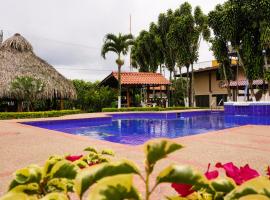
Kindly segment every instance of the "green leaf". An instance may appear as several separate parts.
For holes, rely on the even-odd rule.
[[[20,169],[15,172],[15,177],[13,181],[11,183],[9,187],[9,191],[10,190],[19,185],[21,185],[31,183],[39,183],[42,177],[42,171],[40,167],[36,165],[31,165],[25,168],[21,169]]]
[[[168,140],[152,140],[144,145],[144,150],[146,157],[146,161],[149,167],[148,171],[149,169],[150,173],[153,169],[153,167],[157,161],[164,158],[169,154],[179,149],[183,148],[183,146],[181,145]]]
[[[238,199],[242,197],[255,194],[268,195],[270,191],[270,180],[265,177],[257,177],[259,178],[255,178],[244,183],[240,186],[236,188],[227,195],[226,195],[224,199],[227,200],[231,200]]]
[[[83,150],[86,151],[93,152],[97,154],[98,153],[96,149],[92,147],[88,147]]]
[[[81,197],[88,188],[95,183],[101,179],[105,177],[112,176],[120,174],[139,174],[139,171],[137,167],[133,162],[129,161],[121,161],[119,162],[105,163],[93,166],[89,168],[87,168],[81,171],[77,176],[75,180],[75,190],[77,194]]]
[[[64,194],[60,193],[51,193],[47,195],[44,197],[40,199],[42,200],[69,200],[68,196]]]
[[[117,175],[115,176],[107,177],[99,181],[93,188],[89,194],[88,198],[86,199],[93,200],[124,200],[128,199],[137,200],[141,200],[140,195],[137,190],[133,187],[132,180],[132,175]]]
[[[77,166],[70,162],[66,160],[62,160],[53,165],[53,166],[49,174],[49,177],[52,178],[61,178],[74,179],[76,177],[78,169]]]
[[[226,179],[217,179],[211,182],[211,186],[215,189],[216,192],[222,192],[226,194],[230,192],[236,187],[234,183],[235,182],[230,181],[232,180]]]
[[[109,149],[103,149],[101,153],[101,154],[106,155],[114,156],[115,154],[113,150]]]
[[[81,160],[77,160],[73,162],[73,164],[82,169],[83,168],[88,167],[87,161],[86,163],[85,161],[80,159]]]
[[[55,178],[50,180],[49,180],[46,186],[46,190],[49,192],[62,192],[67,193],[68,191],[69,184],[69,180],[64,178]]]
[[[53,167],[56,163],[61,161],[65,159],[64,158],[59,156],[51,156],[46,162],[43,169],[43,176],[45,177],[49,176],[50,173]]]
[[[269,198],[263,195],[260,195],[257,194],[253,195],[248,195],[240,198],[239,200],[269,200]]]
[[[178,196],[169,196],[165,198],[168,200],[187,200],[187,198]]]
[[[0,200],[38,200],[38,198],[34,196],[28,196],[27,194],[20,192],[8,192],[8,193],[1,197],[0,196]]]
[[[171,165],[163,170],[157,177],[156,180],[157,184],[164,183],[181,183],[194,185],[200,183],[205,180],[204,176],[200,173],[192,168],[188,166]]]
[[[38,194],[39,194],[40,190],[39,184],[35,183],[28,183],[30,184],[20,185],[19,185],[15,187],[11,190],[9,191],[11,192],[20,193],[24,193],[29,195]]]

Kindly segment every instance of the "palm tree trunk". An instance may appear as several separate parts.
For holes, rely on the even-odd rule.
[[[122,65],[118,64],[118,109],[122,108],[121,107],[121,66]]]

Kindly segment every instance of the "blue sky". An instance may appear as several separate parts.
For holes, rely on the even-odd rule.
[[[112,71],[117,69],[114,63],[115,56],[110,53],[105,61],[100,55],[100,50],[105,33],[129,33],[129,16],[132,15],[132,34],[137,35],[142,29],[148,29],[150,22],[157,20],[159,13],[164,12],[169,8],[175,9],[185,1],[177,0],[97,0],[99,1],[90,0],[0,0],[1,4],[0,21],[0,29],[4,29],[4,38],[9,37],[15,33],[18,32],[27,38],[33,45],[35,53],[50,63],[63,74],[69,78],[76,79],[74,78],[93,81],[102,79]],[[191,0],[189,1],[194,7],[198,5],[207,13],[214,8],[216,4],[225,2],[221,0],[214,0],[210,1],[202,0]],[[199,62],[211,60],[213,55],[209,50],[209,44],[202,42],[200,50]],[[126,60],[123,70],[129,71],[128,60]]]

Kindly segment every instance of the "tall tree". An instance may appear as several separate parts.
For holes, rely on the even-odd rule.
[[[174,12],[174,16],[173,21],[167,36],[169,44],[170,44],[176,54],[176,60],[179,66],[185,66],[187,69],[187,74],[189,75],[190,83],[189,88],[187,85],[187,89],[189,92],[189,105],[192,106],[194,105],[194,98],[193,79],[194,81],[193,65],[198,59],[200,43],[202,39],[208,40],[210,36],[210,31],[207,24],[207,16],[201,11],[200,7],[195,7],[193,14],[192,12],[192,8],[189,3],[185,2]],[[189,70],[190,66],[191,68],[192,75],[190,76]]]
[[[229,57],[229,52],[228,48],[229,48],[226,42],[223,38],[215,36],[215,37],[211,39],[211,43],[212,45],[211,49],[213,52],[215,57],[219,64],[219,71],[221,72],[222,78],[226,81],[228,97],[229,101],[233,100],[232,99],[232,93],[230,87],[230,82],[233,78],[233,72],[231,66],[231,61]]]
[[[209,22],[210,26],[213,30],[215,36],[222,36],[226,41],[226,42],[231,44],[234,50],[237,54],[240,66],[242,66],[249,83],[249,87],[251,91],[251,95],[254,96],[253,84],[253,80],[259,78],[263,78],[263,58],[262,51],[263,49],[261,41],[261,36],[263,32],[263,22],[269,22],[270,18],[270,8],[268,0],[229,0],[222,5],[218,5],[214,11],[209,12]]]
[[[139,68],[139,71],[144,72],[156,72],[161,62],[162,56],[161,52],[159,49],[158,39],[155,34],[150,31],[149,32],[145,31],[142,31],[137,38],[136,37],[135,43],[131,50],[132,64],[135,68]]]
[[[124,60],[122,59],[122,55],[126,55],[128,52],[130,46],[134,44],[133,36],[131,34],[125,35],[123,35],[119,33],[118,35],[111,34],[107,34],[105,37],[103,46],[102,47],[101,54],[105,60],[107,52],[113,52],[117,54],[116,64],[118,65],[118,108],[121,108],[121,68],[123,65],[124,64]]]
[[[161,13],[158,18],[157,27],[157,31],[158,39],[159,37],[161,42],[160,44],[160,48],[161,48],[164,60],[164,64],[169,71],[170,73],[170,80],[172,80],[172,73],[175,73],[175,66],[176,62],[175,57],[176,55],[174,50],[170,44],[169,44],[167,36],[173,21],[174,16],[172,10],[168,10],[167,13]]]

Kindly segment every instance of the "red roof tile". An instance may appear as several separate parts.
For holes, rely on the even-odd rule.
[[[159,73],[145,72],[121,72],[121,84],[126,85],[169,85],[170,83],[170,81],[166,79],[163,75]],[[112,74],[111,75],[115,77],[118,80],[117,72],[112,72]]]

